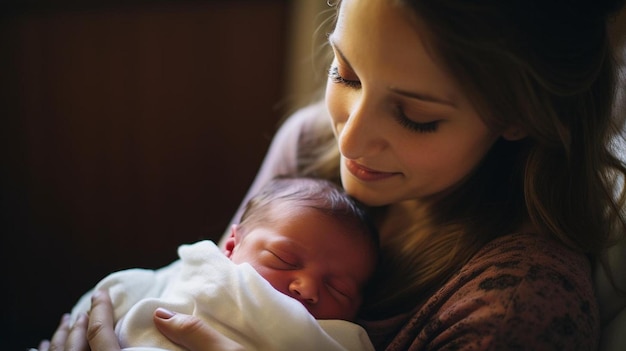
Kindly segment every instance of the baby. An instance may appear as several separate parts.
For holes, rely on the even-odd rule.
[[[306,178],[277,178],[268,183],[263,190],[249,201],[239,224],[233,226],[222,253],[213,242],[203,241],[179,247],[180,259],[168,266],[157,270],[131,269],[113,273],[96,285],[95,289],[107,289],[113,300],[117,333],[121,347],[135,350],[184,350],[163,336],[152,323],[152,314],[159,307],[182,313],[197,315],[208,322],[218,331],[251,350],[373,350],[365,331],[353,322],[363,298],[363,292],[378,262],[378,237],[363,209],[339,188],[330,182]],[[91,292],[84,295],[72,311],[73,318],[89,310]]]

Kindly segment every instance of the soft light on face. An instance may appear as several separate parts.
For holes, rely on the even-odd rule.
[[[326,104],[331,116],[341,155],[341,176],[344,187],[348,193],[369,205],[378,206],[409,200],[419,200],[446,191],[464,179],[478,164],[499,136],[488,128],[455,82],[427,51],[420,36],[419,23],[411,22],[403,9],[386,0],[347,0],[342,2],[336,28],[330,37],[335,56],[330,69],[326,92]]]
[[[297,206],[287,209],[283,208],[273,209],[271,216],[274,220],[272,226],[253,228],[238,241],[229,257],[235,263],[247,262],[277,290],[301,302],[314,317],[320,319],[335,319],[354,320],[362,301],[362,290],[373,272],[375,265],[373,245],[364,234],[351,232],[354,228],[343,225],[337,220],[315,209]]]

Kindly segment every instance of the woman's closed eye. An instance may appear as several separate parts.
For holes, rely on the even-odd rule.
[[[394,113],[394,117],[399,124],[403,127],[411,131],[423,133],[431,133],[436,132],[438,128],[441,121],[437,120],[426,122],[417,122],[409,118],[404,112],[401,106],[396,106]]]
[[[361,82],[357,80],[350,80],[345,78],[339,73],[339,69],[338,66],[334,65],[329,70],[328,75],[330,80],[334,83],[340,84],[351,88],[360,88],[361,86]]]
[[[423,133],[431,133],[436,132],[440,124],[440,120],[436,120],[427,122],[418,122],[413,120],[406,115],[402,107],[399,105],[394,108],[394,117],[401,126],[411,131]],[[337,65],[333,65],[329,70],[328,75],[330,80],[334,83],[342,85],[350,88],[357,89],[361,87],[361,82],[357,80],[348,79],[339,73],[339,68]]]

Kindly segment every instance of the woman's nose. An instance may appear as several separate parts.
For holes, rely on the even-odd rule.
[[[376,112],[363,96],[357,100],[345,111],[345,115],[342,122],[336,124],[337,139],[340,152],[345,157],[352,159],[356,159],[374,155],[384,149],[386,144],[380,123],[380,118],[376,118]]]
[[[319,300],[319,294],[318,285],[313,279],[307,278],[299,278],[292,281],[289,286],[289,290],[292,296],[297,299],[304,302],[311,304],[316,304]]]

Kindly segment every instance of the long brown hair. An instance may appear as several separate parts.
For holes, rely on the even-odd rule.
[[[426,214],[402,213],[392,229],[394,233],[383,243],[382,290],[374,293],[366,311],[377,317],[398,312],[415,304],[421,294],[432,293],[489,240],[518,230],[524,222],[531,222],[535,229],[558,240],[572,249],[596,257],[619,236],[626,232],[625,191],[626,166],[616,155],[613,147],[621,129],[613,110],[617,82],[616,65],[607,31],[607,19],[621,6],[620,1],[584,1],[568,3],[567,9],[542,0],[509,1],[493,0],[474,1],[458,0],[405,0],[394,3],[412,9],[411,13],[425,23],[428,49],[457,80],[485,121],[494,131],[513,124],[527,133],[527,138],[516,142],[499,140],[467,181],[445,198],[433,204]],[[338,153],[328,125],[322,123],[315,139],[304,139],[300,149],[302,172],[328,178],[337,178]]]

